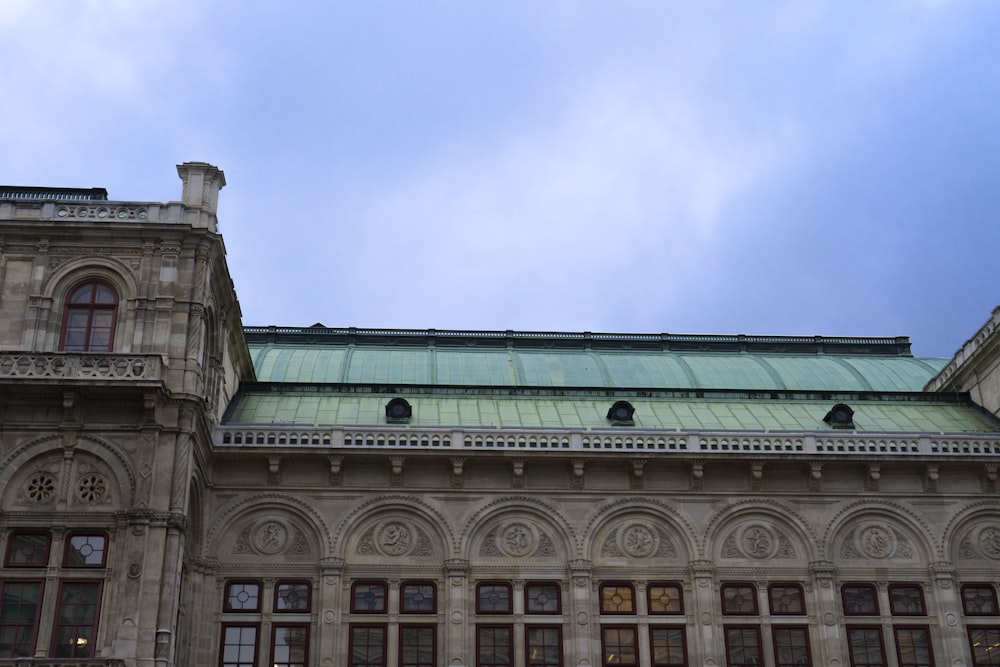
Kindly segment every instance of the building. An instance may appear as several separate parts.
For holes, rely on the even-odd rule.
[[[0,188],[0,665],[65,666],[632,667],[789,665],[939,667],[1000,665],[1000,508],[996,478],[1000,461],[1000,311],[949,360],[913,357],[908,339],[408,330],[244,327],[215,219],[223,172],[206,163],[184,163],[180,202],[111,201],[101,189]]]

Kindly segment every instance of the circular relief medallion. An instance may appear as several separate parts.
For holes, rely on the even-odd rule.
[[[537,537],[531,527],[522,523],[512,523],[503,527],[500,532],[500,548],[507,554],[513,556],[527,556],[534,552],[537,544]]]
[[[896,551],[897,543],[895,535],[887,527],[880,525],[868,525],[861,528],[858,533],[859,546],[864,554],[871,558],[882,559],[890,557]]]
[[[385,555],[399,556],[408,553],[411,549],[414,541],[412,530],[406,525],[397,521],[385,523],[378,532],[377,543],[379,548]]]
[[[586,612],[580,611],[577,615],[577,623],[580,625],[586,625],[589,621],[589,617]]]
[[[26,493],[29,499],[36,502],[43,502],[47,501],[53,496],[55,489],[55,481],[53,477],[47,473],[37,473],[28,480],[26,487]]]
[[[254,535],[253,540],[254,547],[261,553],[270,555],[275,554],[283,550],[287,543],[288,539],[288,531],[286,527],[277,521],[267,521],[258,527]]]
[[[640,558],[645,558],[651,556],[656,552],[657,546],[657,539],[653,532],[647,527],[641,524],[631,524],[623,529],[619,535],[619,545],[622,551],[633,557]]]
[[[740,542],[741,550],[748,556],[759,559],[767,558],[773,555],[776,549],[777,541],[773,531],[768,527],[761,524],[755,524],[745,528],[740,537]]]
[[[992,559],[1000,559],[1000,528],[993,526],[988,526],[980,531],[978,541],[983,554]]]

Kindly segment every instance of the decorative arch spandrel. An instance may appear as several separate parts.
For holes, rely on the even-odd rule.
[[[695,551],[695,529],[687,519],[671,508],[645,499],[625,498],[600,508],[583,533],[583,551],[595,565],[625,565],[644,566],[654,562],[658,565],[687,565]]]
[[[921,567],[934,561],[936,535],[927,519],[901,503],[873,500],[864,500],[846,505],[830,522],[824,545],[830,561],[845,568],[898,566]]]
[[[766,499],[748,499],[729,506],[712,517],[707,526],[705,538],[705,552],[710,559],[718,563],[727,562],[732,565],[758,566],[765,563],[786,567],[803,566],[814,560],[818,549],[818,540],[809,523],[792,505]]]
[[[532,563],[543,565],[562,564],[575,557],[574,535],[569,523],[555,508],[531,498],[513,497],[495,500],[474,514],[468,521],[463,532],[463,555],[469,562],[487,565],[502,563],[508,565],[514,562],[526,564]]]

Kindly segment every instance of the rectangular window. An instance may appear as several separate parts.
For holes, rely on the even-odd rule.
[[[998,615],[998,609],[996,592],[992,585],[986,584],[971,584],[962,586],[962,598],[964,611],[966,615]]]
[[[600,588],[601,604],[601,614],[616,614],[633,615],[636,613],[634,601],[634,591],[631,585],[623,584],[602,584]]]
[[[811,664],[808,636],[808,628],[803,626],[773,626],[772,630],[776,667],[797,667]]]
[[[898,661],[898,667],[934,667],[929,629],[925,627],[912,627],[896,626],[894,630]]]
[[[433,583],[425,582],[406,582],[400,586],[400,613],[436,613],[436,588]]]
[[[352,585],[351,612],[356,613],[386,613],[387,587],[384,582],[357,582]]]
[[[477,613],[486,614],[512,614],[512,604],[511,585],[504,583],[482,583],[477,586]]]
[[[509,667],[513,664],[512,645],[512,626],[503,626],[481,625],[477,627],[477,667]]]
[[[525,584],[526,612],[532,614],[560,614],[561,606],[560,590],[558,584],[538,583]]]
[[[350,629],[349,667],[385,667],[386,657],[385,641],[386,637],[386,629],[384,625],[352,625]]]
[[[234,625],[230,624],[222,626],[222,639],[220,663],[222,667],[255,667],[256,663],[258,629],[256,625]]]
[[[758,615],[756,589],[752,584],[723,584],[721,590],[723,615]]]
[[[725,626],[725,631],[727,663],[728,667],[759,667],[764,664],[759,628],[755,626]]]
[[[870,615],[879,615],[877,597],[876,592],[873,586],[868,584],[852,584],[842,586],[842,598],[844,610],[844,614],[849,616]]]
[[[307,625],[274,625],[272,635],[272,658],[268,664],[276,667],[308,667],[308,659],[309,629]]]
[[[801,586],[797,584],[773,584],[768,587],[770,610],[771,615],[803,615],[806,613],[805,608],[803,591]]]
[[[526,655],[526,663],[528,667],[562,667],[562,651],[561,626],[526,626],[525,631]]]
[[[619,665],[623,667],[633,667],[638,664],[637,637],[637,631],[635,627],[627,626],[603,626],[602,633],[603,666],[608,667],[615,665]]]
[[[686,631],[684,626],[651,626],[649,630],[651,649],[651,662],[653,667],[686,667],[687,663],[686,656]]]
[[[44,567],[48,564],[49,535],[45,533],[14,533],[10,537],[5,561],[5,565],[11,567]]]
[[[890,584],[888,588],[890,603],[890,610],[893,616],[922,616],[926,614],[922,587],[918,585],[902,584]]]
[[[105,556],[106,536],[99,534],[75,534],[68,537],[64,559],[64,567],[103,567],[105,563]]]
[[[882,639],[881,629],[877,627],[848,627],[847,632],[850,658],[852,667],[887,667]]]
[[[973,626],[968,628],[968,632],[973,661],[973,667],[1000,667],[1000,627],[977,627]]]
[[[436,661],[436,626],[419,625],[404,625],[399,628],[400,639],[399,644],[399,667],[435,667]]]
[[[274,611],[287,613],[308,612],[311,606],[311,584],[307,582],[299,582],[280,581],[275,585]]]
[[[261,584],[257,581],[228,581],[225,588],[224,611],[229,612],[260,612]]]
[[[83,581],[63,581],[60,586],[55,626],[53,630],[53,656],[60,658],[89,658],[94,656],[102,586],[101,582]]]
[[[35,643],[37,634],[39,611],[42,597],[43,585],[42,581],[0,581],[0,658],[32,657],[35,652]]]
[[[683,596],[681,587],[677,584],[666,584],[654,583],[647,587],[648,606],[650,614],[683,614]]]

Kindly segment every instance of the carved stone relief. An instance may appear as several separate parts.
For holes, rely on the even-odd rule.
[[[244,528],[239,534],[232,549],[232,554],[255,554],[269,556],[281,554],[302,555],[309,553],[309,547],[305,535],[296,527],[284,521],[272,518],[258,521],[251,524]]]
[[[668,534],[657,525],[644,522],[629,522],[623,524],[608,534],[602,546],[601,555],[607,557],[625,557],[639,558],[662,557],[677,557],[676,547]]]
[[[977,560],[989,559],[994,560],[1000,560],[1000,525],[990,524],[975,528],[967,533],[960,542],[959,551],[959,556],[964,559]]]
[[[362,536],[357,548],[357,554],[362,555],[380,555],[393,557],[414,556],[430,556],[434,554],[430,538],[420,529],[411,523],[397,519],[392,519],[381,523],[368,529]]]
[[[524,520],[514,520],[494,526],[487,534],[479,551],[479,557],[551,557],[556,555],[556,550],[551,538],[536,525]]]
[[[742,527],[730,533],[723,542],[721,555],[723,558],[782,559],[796,558],[798,555],[787,536],[777,530],[772,526],[759,522],[755,522]]]
[[[869,559],[880,560],[891,559],[910,559],[914,557],[913,547],[905,535],[891,526],[878,522],[868,522],[854,528],[845,538],[841,548],[841,557],[848,559]]]

